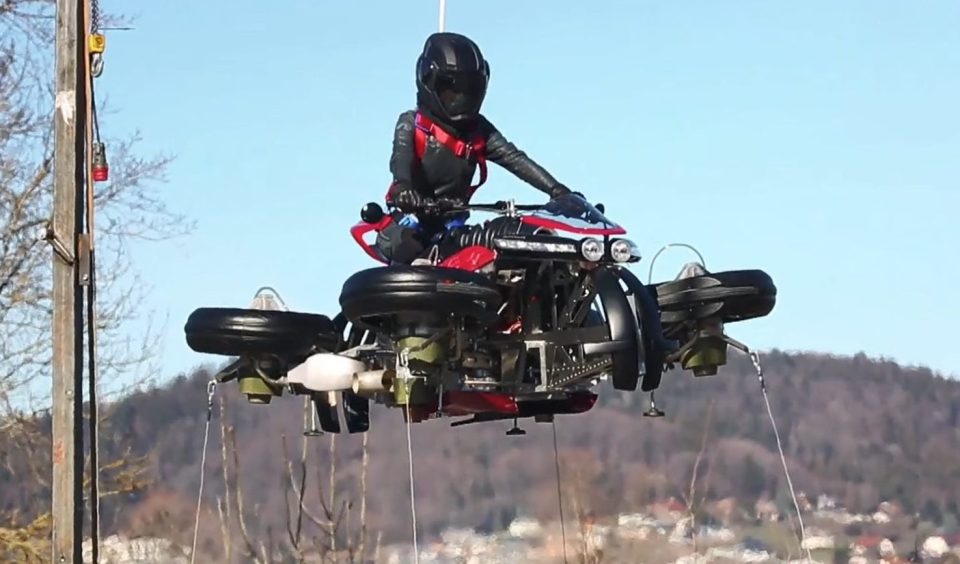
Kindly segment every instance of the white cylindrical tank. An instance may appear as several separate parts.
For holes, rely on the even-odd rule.
[[[319,392],[348,390],[352,389],[355,374],[366,372],[367,368],[363,363],[353,358],[330,353],[320,353],[311,356],[304,362],[287,372],[287,382],[299,384],[311,390]]]

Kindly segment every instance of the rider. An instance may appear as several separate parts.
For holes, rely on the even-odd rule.
[[[386,203],[395,210],[391,215],[396,219],[378,233],[377,246],[389,262],[409,264],[420,258],[427,248],[436,245],[452,250],[470,245],[492,246],[492,238],[504,233],[530,229],[514,218],[500,216],[482,225],[464,226],[467,213],[451,214],[435,213],[437,203],[465,204],[486,179],[486,160],[492,161],[554,199],[573,192],[504,137],[480,112],[489,80],[489,65],[474,42],[461,34],[440,32],[428,36],[416,66],[417,108],[401,113],[395,128],[390,164],[393,180],[386,196]],[[663,338],[656,302],[646,293],[637,296],[646,312],[640,320],[661,354],[676,349],[676,344]],[[479,183],[470,184],[479,166]]]
[[[489,245],[495,235],[521,227],[515,219],[500,217],[481,225],[465,227],[466,212],[452,215],[432,213],[438,204],[465,204],[486,179],[486,160],[496,163],[552,198],[572,192],[504,137],[480,112],[489,80],[489,65],[472,39],[456,33],[442,32],[428,36],[416,66],[417,102],[416,109],[402,112],[395,127],[390,165],[393,181],[386,196],[387,205],[395,209],[393,222],[379,233],[377,246],[390,261],[408,264],[422,255],[425,249],[440,242],[458,247],[474,244]],[[478,166],[480,170],[479,183],[470,185]]]

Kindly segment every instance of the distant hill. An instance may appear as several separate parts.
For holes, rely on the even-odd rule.
[[[960,382],[942,378],[925,369],[903,368],[892,362],[773,351],[763,357],[768,388],[796,488],[812,494],[829,493],[852,511],[871,511],[880,501],[895,499],[907,510],[937,521],[957,517],[960,498]],[[686,373],[670,372],[657,395],[657,405],[667,412],[663,419],[641,417],[648,403],[645,394],[616,392],[605,383],[599,406],[584,415],[558,417],[557,428],[562,459],[566,504],[580,512],[600,515],[629,511],[655,500],[686,495],[709,408],[713,417],[697,486],[712,499],[733,497],[750,509],[757,498],[783,499],[785,482],[756,376],[746,359],[732,353],[730,364],[716,376],[697,379]],[[418,520],[422,536],[438,533],[443,527],[464,526],[487,530],[505,527],[518,513],[552,519],[556,513],[556,489],[551,425],[523,422],[527,436],[504,437],[510,423],[487,423],[450,429],[448,419],[413,425]],[[152,485],[139,494],[105,503],[106,526],[121,530],[175,527],[192,531],[193,507],[198,485],[206,400],[204,386],[211,373],[201,370],[155,389],[137,393],[112,406],[113,417],[100,445],[106,461],[127,449],[148,456],[147,475]],[[227,421],[235,426],[245,508],[252,530],[286,536],[286,519],[285,484],[289,484],[283,454],[282,433],[292,458],[298,458],[303,426],[303,398],[283,397],[266,406],[247,404],[233,385],[217,390],[226,400]],[[408,538],[410,516],[405,431],[400,413],[375,406],[370,434],[367,512],[369,530],[382,532],[384,541]],[[0,456],[0,510],[19,509],[28,516],[38,495],[49,495],[42,484],[22,473],[25,454],[5,441]],[[361,436],[340,435],[335,443],[337,499],[352,499],[352,519],[358,514]],[[203,522],[208,534],[215,534],[216,497],[224,495],[219,417],[215,412],[208,452],[205,497],[214,518]],[[309,439],[308,481],[322,480],[325,498],[330,496],[330,439],[326,436]],[[305,502],[319,513],[319,502],[311,494]],[[32,456],[49,456],[48,448]]]

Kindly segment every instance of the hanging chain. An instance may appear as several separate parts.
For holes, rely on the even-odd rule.
[[[91,0],[91,30],[94,34],[99,31],[101,23],[101,13],[99,4],[99,0]]]
[[[760,363],[759,354],[753,351],[749,351],[749,357],[754,367],[759,382],[762,390],[766,391],[765,381],[761,364]]]
[[[217,383],[215,379],[211,379],[207,385],[207,415],[206,420],[208,423],[211,421],[213,408],[213,402],[215,390]]]
[[[100,34],[101,24],[101,13],[99,0],[91,0],[90,7],[90,39],[100,45],[99,49],[91,54],[91,72],[94,78],[98,78],[103,73],[103,61],[102,52],[104,44],[103,36]]]

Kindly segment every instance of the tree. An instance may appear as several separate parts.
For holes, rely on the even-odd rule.
[[[5,0],[0,3],[0,435],[6,447],[0,455],[9,472],[29,472],[36,491],[31,492],[36,500],[49,498],[49,425],[43,412],[49,403],[51,352],[51,252],[42,236],[51,215],[53,130],[53,40],[55,8],[53,0]],[[124,137],[101,136],[109,148],[111,181],[95,185],[97,259],[98,333],[99,378],[103,391],[116,394],[142,383],[150,376],[149,363],[155,350],[156,336],[148,329],[137,342],[129,339],[128,325],[139,318],[144,293],[128,251],[134,240],[162,240],[189,232],[193,225],[166,207],[157,188],[172,158],[166,155],[143,157],[137,151],[139,136],[136,132]],[[0,546],[0,556],[6,548],[4,530],[25,531],[43,521],[46,505],[34,503],[35,514],[16,520],[0,514]],[[105,461],[123,474],[132,460]],[[30,558],[29,551],[18,540],[19,557]],[[110,416],[107,409],[99,414],[104,423]],[[101,106],[97,113],[102,119],[106,112]]]
[[[245,506],[242,464],[235,426],[228,423],[224,399],[221,395],[219,405],[219,420],[223,482],[223,496],[216,496],[215,513],[220,529],[220,546],[205,552],[198,548],[198,560],[233,562],[231,555],[242,556],[242,561],[259,563],[323,561],[337,564],[367,561],[369,551],[366,505],[367,501],[368,435],[363,434],[358,496],[337,493],[336,471],[337,467],[336,434],[327,434],[330,447],[327,466],[308,460],[310,438],[301,437],[299,458],[295,460],[290,455],[286,434],[281,436],[281,450],[285,471],[280,480],[280,492],[284,501],[283,521],[277,524],[271,516]],[[332,478],[326,491],[320,477],[325,473]],[[317,479],[310,480],[310,469],[317,469]],[[207,507],[204,512],[212,517],[215,512]],[[310,410],[304,405],[305,423]],[[247,520],[252,516],[256,518],[256,524]]]
[[[744,461],[741,476],[741,484],[740,491],[744,492],[748,498],[757,498],[763,494],[765,488],[766,478],[766,473],[763,468],[757,463],[753,457],[748,455]]]

